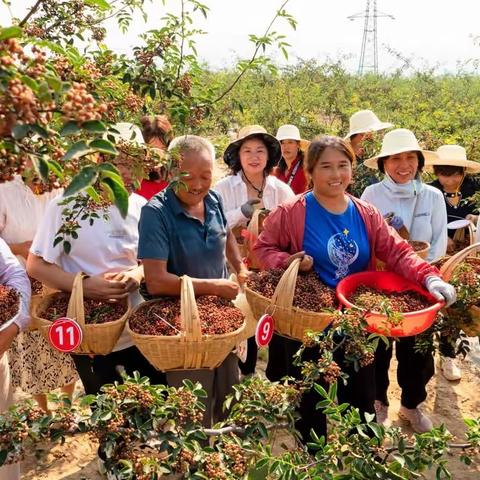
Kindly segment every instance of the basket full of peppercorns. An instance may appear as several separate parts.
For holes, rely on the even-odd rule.
[[[53,322],[57,319],[63,317],[71,318],[77,322],[82,330],[82,342],[72,353],[78,354],[103,355],[111,353],[124,329],[130,309],[127,303],[118,302],[114,303],[102,300],[83,298],[83,281],[84,275],[80,273],[75,277],[71,293],[61,292],[55,292],[44,296],[37,302],[31,306],[31,314],[33,323],[49,342],[49,330]]]
[[[4,285],[0,285],[0,331],[7,327],[9,323],[18,313],[20,305],[20,296],[18,292],[14,289],[10,287]]]
[[[273,315],[275,331],[281,335],[299,340],[303,339],[306,331],[310,330],[319,332],[325,329],[332,321],[332,312],[338,305],[334,289],[330,288],[321,282],[315,272],[299,273],[299,267],[301,259],[295,259],[286,270],[275,269],[253,273],[248,280],[248,284],[245,290],[247,300],[255,317],[259,318],[266,313]]]
[[[190,277],[183,276],[181,280],[181,297],[165,297],[144,302],[135,308],[128,319],[127,328],[136,346],[155,368],[164,371],[182,369],[214,368],[221,364],[237,344],[243,339],[246,326],[244,314],[229,301],[215,296],[201,296],[196,299]]]
[[[430,246],[429,242],[408,240],[409,244],[417,255],[421,258],[425,260],[427,259]],[[378,259],[376,261],[376,271],[386,271],[386,264]]]
[[[348,308],[355,308],[364,310],[369,332],[395,337],[414,336],[428,329],[436,321],[437,314],[444,304],[435,299],[432,295],[418,285],[392,272],[375,272],[370,271],[352,274],[341,280],[337,286],[337,295],[342,305]]]
[[[446,309],[449,316],[455,320],[460,328],[469,336],[478,336],[480,333],[480,258],[475,256],[480,248],[480,243],[476,243],[465,248],[451,257],[442,259],[438,265],[445,281],[449,281],[456,289],[457,295],[457,299],[454,305]]]

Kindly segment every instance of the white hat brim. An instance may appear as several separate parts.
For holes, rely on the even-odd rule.
[[[307,140],[300,138],[294,138],[290,136],[285,136],[276,137],[276,138],[280,143],[283,140],[294,140],[299,142],[300,144],[300,149],[305,152],[306,152],[311,142]]]
[[[464,159],[446,159],[437,157],[437,158],[429,161],[425,163],[426,171],[433,172],[433,165],[444,166],[461,167],[466,169],[466,173],[472,173],[472,174],[480,172],[480,163]]]
[[[369,126],[368,128],[364,128],[350,131],[349,132],[345,138],[345,139],[349,138],[354,135],[358,134],[365,133],[365,134],[371,132],[378,131],[390,128],[394,126],[395,125],[389,122],[380,122]]]
[[[416,149],[399,149],[397,150],[389,151],[385,152],[381,152],[381,154],[370,158],[364,161],[363,164],[368,167],[372,169],[378,169],[378,159],[387,157],[393,155],[399,154],[408,151],[417,151],[422,153],[425,159],[425,165],[432,165],[435,160],[439,158],[437,153],[433,151],[424,150]]]

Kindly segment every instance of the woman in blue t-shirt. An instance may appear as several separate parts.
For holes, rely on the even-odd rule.
[[[321,281],[334,288],[341,279],[350,274],[366,270],[375,270],[375,257],[385,262],[389,269],[426,287],[435,298],[444,299],[450,304],[455,300],[454,288],[441,280],[437,269],[418,257],[406,241],[387,225],[379,211],[373,206],[347,194],[346,190],[352,180],[352,165],[354,154],[350,146],[338,137],[320,137],[313,141],[308,150],[305,167],[312,184],[312,190],[288,202],[282,204],[270,214],[254,249],[257,258],[264,268],[286,268],[294,258],[301,257],[300,271],[308,271],[314,268]],[[335,360],[349,376],[347,386],[339,381],[337,393],[339,403],[348,403],[363,412],[374,413],[375,387],[374,364],[355,370],[346,365],[341,350],[336,350]],[[320,397],[313,391],[304,393],[300,409],[300,421],[297,427],[305,440],[309,437],[310,428],[314,428],[318,435],[326,435],[326,425],[325,416],[315,408]],[[285,354],[289,357],[289,367],[285,373],[294,376],[299,376],[298,369],[292,368],[291,355],[300,346],[291,342]],[[308,352],[314,358],[318,358],[318,352]]]

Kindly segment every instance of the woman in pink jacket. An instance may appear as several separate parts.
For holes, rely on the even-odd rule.
[[[306,173],[312,184],[312,189],[290,201],[283,203],[270,214],[254,249],[258,259],[265,269],[276,268],[286,268],[294,258],[303,257],[300,266],[301,272],[314,269],[321,281],[333,288],[347,275],[366,270],[375,270],[375,257],[385,262],[390,270],[423,285],[437,298],[451,304],[455,299],[455,289],[440,278],[438,270],[419,258],[406,241],[387,225],[379,211],[373,206],[347,194],[346,190],[352,179],[352,166],[355,156],[350,146],[338,137],[323,136],[314,140],[308,150],[305,166]],[[338,384],[338,401],[348,403],[363,412],[374,413],[375,388],[374,365],[365,366],[356,372],[344,363],[341,352],[336,361],[349,376],[347,385]],[[326,424],[324,415],[315,410],[319,397],[314,391],[304,394],[300,408],[300,420],[297,426],[304,439],[308,440],[309,429],[313,427],[318,435],[326,435]],[[285,342],[285,359],[277,359],[287,365],[285,375],[298,376],[298,369],[293,369],[291,356],[301,344],[290,340]]]

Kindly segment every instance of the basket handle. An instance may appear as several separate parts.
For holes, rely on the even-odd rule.
[[[181,323],[182,331],[185,332],[184,340],[195,341],[200,341],[202,338],[199,315],[194,292],[192,280],[189,276],[185,275],[181,277],[181,293],[180,297],[181,319]]]
[[[450,280],[457,266],[465,259],[470,255],[476,251],[480,249],[480,242],[471,245],[462,250],[451,257],[441,266],[440,271],[442,273],[443,279],[447,282]]]
[[[271,305],[277,305],[284,308],[291,308],[293,304],[294,293],[300,264],[302,260],[301,258],[297,258],[291,262],[291,263],[282,276],[275,290],[271,300]]]
[[[83,330],[85,326],[85,317],[83,291],[83,279],[87,276],[82,272],[78,272],[75,276],[68,305],[67,312],[67,317],[75,320]]]

